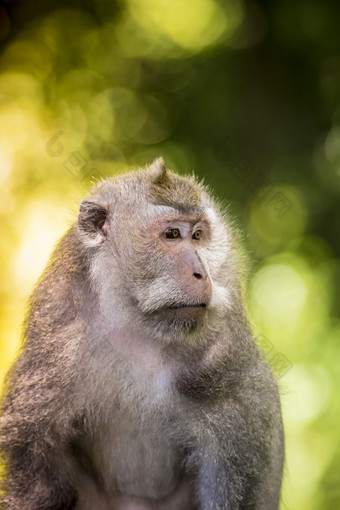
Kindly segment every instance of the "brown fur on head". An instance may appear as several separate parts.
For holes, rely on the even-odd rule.
[[[166,169],[165,163],[163,158],[158,158],[146,171],[149,177],[150,171],[152,177],[149,186],[149,194],[152,202],[156,204],[169,206],[174,208],[183,213],[197,212],[197,211],[201,205],[201,197],[196,184],[193,182],[171,172]]]

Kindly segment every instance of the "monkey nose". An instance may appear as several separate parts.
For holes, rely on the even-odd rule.
[[[211,297],[212,288],[211,287],[211,283],[210,279],[208,275],[205,271],[198,272],[197,270],[193,272],[193,279],[192,281],[196,290],[200,296],[204,301],[209,301]]]
[[[196,256],[192,261],[191,265],[191,269],[193,277],[197,280],[202,280],[206,281],[208,279],[208,275],[206,270],[204,266],[198,257]]]
[[[204,267],[203,264],[199,263],[195,263],[197,264],[193,264],[192,270],[192,274],[194,278],[194,279],[199,280],[208,281],[209,279],[207,272]]]
[[[193,277],[196,281],[197,280],[202,282],[198,285],[210,286],[210,279],[207,273],[205,272],[200,272],[197,271],[193,272]]]

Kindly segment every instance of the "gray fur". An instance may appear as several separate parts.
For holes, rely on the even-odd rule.
[[[148,168],[101,182],[82,204],[78,220],[60,242],[31,297],[25,328],[25,341],[21,354],[9,373],[2,405],[0,451],[6,467],[2,483],[1,509],[6,510],[40,509],[45,510],[77,509],[120,510],[278,510],[283,460],[283,436],[278,390],[270,370],[254,344],[242,303],[231,228],[203,185],[168,172],[161,158]],[[169,244],[169,252],[154,233],[164,221],[187,228],[192,217],[202,222],[205,240],[196,245],[191,239],[181,244]],[[171,309],[179,302],[192,306],[202,302],[196,315],[182,317]]]

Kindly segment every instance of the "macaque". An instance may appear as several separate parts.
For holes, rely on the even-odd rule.
[[[192,177],[185,178],[168,170],[160,157],[149,167],[102,181],[81,204],[77,221],[60,241],[31,297],[25,327],[22,351],[9,373],[2,402],[0,448],[4,468],[1,485],[1,510],[277,510],[279,505],[284,446],[278,389],[271,372],[254,342],[243,306],[233,229],[205,187]]]

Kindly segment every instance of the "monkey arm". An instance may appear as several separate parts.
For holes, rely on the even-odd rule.
[[[279,498],[283,459],[283,435],[281,417],[279,406],[273,406],[273,402],[277,401],[277,392],[276,385],[266,366],[267,380],[263,381],[263,366],[261,371],[249,372],[238,378],[237,389],[233,384],[233,393],[225,400],[217,399],[210,412],[199,421],[199,442],[201,446],[196,453],[197,457],[194,462],[198,468],[198,498],[200,503],[199,510],[276,510],[279,506]],[[260,381],[257,375],[261,372]]]
[[[25,443],[21,443],[7,447],[6,456],[7,462],[6,466],[7,470],[5,482],[3,484],[3,493],[0,498],[0,506],[2,510],[42,509],[47,510],[70,510],[74,508],[77,500],[77,495],[65,466],[65,461],[62,454],[42,442],[36,443]],[[39,452],[43,447],[44,455]]]
[[[67,459],[67,444],[70,433],[70,423],[72,419],[70,406],[74,377],[78,363],[77,354],[77,347],[82,334],[81,325],[73,320],[78,314],[73,293],[66,274],[57,260],[48,269],[32,297],[28,319],[26,324],[24,349],[8,375],[7,390],[2,402],[0,425],[0,450],[1,460],[4,465],[4,472],[1,482],[0,508],[4,510],[42,509],[57,510],[74,508],[77,495],[73,486],[71,473],[73,469]]]
[[[188,405],[196,418],[189,423],[194,436],[191,441],[197,445],[188,461],[188,469],[198,473],[197,490],[200,510],[274,510],[278,509],[284,451],[283,444],[283,434],[278,389],[271,372],[255,345],[245,325],[239,324],[239,328],[244,328],[242,336],[236,336],[236,330],[226,332],[226,337],[233,340],[225,342],[222,337],[219,344],[215,344],[207,355],[183,371],[177,381],[178,390],[188,398]]]
[[[6,467],[1,485],[0,508],[4,510],[43,509],[57,510],[73,508],[77,498],[72,479],[73,466],[68,462],[67,449],[67,438],[70,432],[66,416],[67,411],[63,402],[66,395],[70,395],[70,381],[63,376],[63,371],[67,372],[67,361],[55,353],[39,351],[34,345],[20,356],[10,373],[8,390],[2,406],[0,446],[1,457]],[[54,342],[59,341],[56,336]]]

